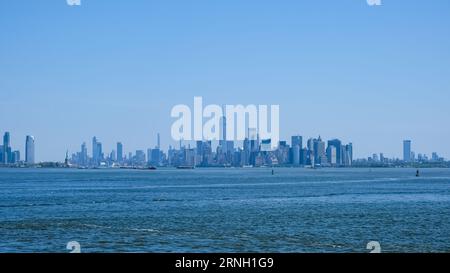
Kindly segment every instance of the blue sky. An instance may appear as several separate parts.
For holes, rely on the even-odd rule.
[[[450,0],[384,0],[379,7],[368,6],[365,0],[282,0],[278,1],[252,0],[181,0],[161,1],[135,0],[131,1],[83,0],[80,7],[69,7],[64,0],[38,1],[0,0],[0,132],[11,131],[12,145],[23,152],[26,133],[36,136],[36,160],[62,160],[66,150],[77,152],[82,141],[86,141],[89,147],[94,134],[104,143],[105,150],[110,151],[117,141],[123,141],[126,152],[155,146],[156,132],[160,132],[164,149],[170,144],[171,108],[178,103],[192,105],[194,96],[202,96],[206,104],[280,104],[281,138],[288,139],[293,133],[309,137],[321,135],[325,139],[336,137],[355,144],[355,157],[365,157],[379,151],[390,157],[401,157],[402,139],[413,139],[413,151],[430,154],[434,150],[450,158],[450,106]]]

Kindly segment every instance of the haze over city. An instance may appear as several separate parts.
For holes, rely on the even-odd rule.
[[[63,1],[9,1],[0,11],[0,94],[0,133],[11,131],[11,144],[25,154],[25,136],[35,136],[36,161],[62,161],[66,151],[77,152],[84,141],[89,144],[94,135],[102,141],[105,151],[113,150],[119,140],[128,152],[155,147],[157,133],[161,133],[161,145],[164,150],[177,144],[170,136],[170,128],[174,120],[169,114],[173,106],[179,104],[192,105],[194,96],[202,96],[206,104],[251,104],[280,105],[280,139],[289,141],[293,135],[301,135],[305,138],[322,136],[323,140],[337,138],[354,144],[354,157],[359,158],[382,152],[385,156],[402,158],[402,140],[412,139],[414,151],[429,154],[435,152],[450,159],[450,129],[447,125],[450,117],[449,99],[450,37],[449,1],[383,1],[383,6],[370,6],[364,1],[252,1],[135,1],[132,6],[128,1],[83,1],[81,6],[71,7]]]

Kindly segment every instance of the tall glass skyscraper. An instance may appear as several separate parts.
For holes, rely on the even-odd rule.
[[[320,135],[318,139],[314,139],[313,145],[314,149],[314,156],[316,163],[321,164],[326,164],[327,162],[326,149],[324,140],[323,142],[321,138]]]
[[[411,162],[411,140],[404,140],[403,143],[403,158],[404,162]]]
[[[5,132],[3,139],[3,163],[5,164],[10,163],[11,159],[11,151],[10,138],[10,134],[9,132]]]
[[[302,148],[302,136],[293,136],[291,137],[292,155],[291,153],[292,160],[292,164],[297,165],[301,164],[300,163],[300,152]]]
[[[117,160],[118,162],[122,162],[123,160],[123,146],[121,142],[118,142],[117,145]],[[158,135],[158,140],[159,138],[159,133]]]
[[[25,162],[28,164],[34,164],[35,162],[35,140],[33,136],[28,135],[27,137],[26,135],[26,142],[25,149],[26,147],[25,158]]]
[[[92,156],[94,164],[97,165],[98,165],[103,158],[102,146],[101,142],[98,141],[96,137],[93,137],[92,144],[92,146],[93,156]]]
[[[336,159],[336,163],[337,165],[341,165],[343,163],[342,158],[343,160],[343,155],[342,142],[338,139],[328,140],[328,147],[332,146],[336,148],[336,153],[335,151]],[[328,157],[330,157],[329,154],[328,152]],[[332,162],[331,162],[332,164],[334,163]],[[330,158],[329,159],[330,161]]]
[[[292,136],[291,139],[291,147],[297,146],[298,145],[301,150],[302,146],[302,136]]]
[[[87,147],[85,142],[83,142],[83,144],[81,146],[80,160],[80,164],[83,166],[86,166],[88,164],[88,160]]]

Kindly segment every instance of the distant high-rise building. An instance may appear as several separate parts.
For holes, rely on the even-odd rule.
[[[379,161],[378,156],[378,154],[374,153],[372,157],[372,160],[376,162],[378,162]]]
[[[0,164],[3,164],[4,163],[3,156],[4,152],[3,151],[3,145],[0,145]]]
[[[302,148],[303,145],[302,140],[302,136],[296,135],[298,136],[292,136],[291,139],[291,163],[294,165],[300,165],[300,152]]]
[[[439,155],[435,152],[433,152],[432,155],[432,161],[439,161]]]
[[[83,142],[81,146],[80,156],[79,160],[80,162],[78,163],[82,166],[84,166],[88,165],[88,159],[87,146],[85,142]]]
[[[20,151],[16,151],[12,152],[12,163],[16,163],[20,162],[21,158],[20,157]]]
[[[311,138],[307,140],[307,149],[312,152],[314,152],[314,139]]]
[[[319,137],[319,138],[314,140],[313,144],[314,148],[314,156],[317,164],[322,164],[322,165],[327,163],[326,149],[324,140],[323,142],[320,136]]]
[[[353,147],[352,143],[348,143],[350,144],[344,145],[342,147],[342,160],[341,164],[344,166],[351,166],[353,162]]]
[[[137,150],[136,153],[134,163],[137,165],[145,165],[146,163],[146,156],[143,150]]]
[[[300,165],[300,159],[301,155],[300,153],[301,149],[299,145],[296,145],[292,147],[292,164],[295,165]]]
[[[117,160],[116,151],[113,149],[110,154],[110,160],[114,162]]]
[[[327,154],[328,160],[331,165],[336,165],[338,164],[337,157],[337,148],[335,146],[331,145],[329,145],[327,149]]]
[[[308,156],[308,150],[304,148],[302,149],[300,149],[300,165],[305,165],[307,164]]]
[[[412,155],[411,148],[411,140],[404,140],[403,143],[403,161],[406,162],[410,162],[412,161],[411,156]]]
[[[95,164],[96,163],[98,162],[98,149],[97,138],[94,136],[92,140],[92,158]]]
[[[334,146],[336,150],[336,165],[340,165],[343,164],[343,160],[342,162],[343,156],[343,150],[341,141],[338,139],[328,140],[328,146]],[[328,159],[330,159],[329,156]],[[331,164],[333,164],[332,162]]]
[[[25,162],[28,164],[34,164],[35,162],[35,140],[33,136],[26,136],[26,143]]]
[[[298,136],[298,135],[296,136],[292,136],[291,139],[291,147],[297,146],[301,149],[303,144],[302,143],[302,136]]]
[[[354,144],[350,143],[346,146],[346,149],[348,154],[350,165],[353,163],[353,145]]]
[[[234,141],[228,140],[226,142],[226,152],[230,154],[232,154],[234,151]]]
[[[161,149],[160,136],[159,132],[157,135],[157,149]]]
[[[118,162],[122,162],[123,160],[123,146],[121,142],[117,142],[117,160]]]
[[[271,139],[263,139],[261,145],[261,151],[263,152],[267,152],[272,150],[272,148]]]
[[[245,138],[243,142],[243,150],[247,152],[250,152],[250,142],[248,138]]]
[[[92,154],[93,163],[98,166],[103,159],[102,144],[102,143],[98,141],[96,137],[93,137],[92,143],[92,147],[93,155]]]
[[[102,143],[100,142],[97,143],[98,147],[97,146],[98,154],[98,159],[99,161],[103,160],[104,156],[103,158],[103,154]]]
[[[10,135],[10,133],[9,132],[5,132],[3,139],[3,163],[6,164],[10,163],[12,155],[11,157]]]
[[[161,151],[158,147],[157,149],[152,149],[149,157],[148,160],[151,165],[158,166],[161,164]]]
[[[148,163],[152,164],[151,163],[152,151],[154,149],[148,148],[147,151],[147,157]]]
[[[259,135],[257,134],[257,130],[254,128],[249,128],[248,131],[248,133],[250,141],[250,148],[251,152],[258,152],[259,150]]]
[[[203,141],[196,141],[196,149],[197,155],[202,156],[203,156]]]

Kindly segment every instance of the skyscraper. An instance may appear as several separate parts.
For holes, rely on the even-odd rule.
[[[324,143],[319,135],[319,137],[318,139],[314,139],[313,141],[314,157],[317,164],[325,164],[327,163],[327,159],[326,152],[325,141]]]
[[[33,136],[28,135],[27,137],[26,135],[26,143],[25,162],[28,164],[34,164],[35,162],[35,140]]]
[[[229,140],[227,141],[226,142],[226,152],[230,154],[234,153],[234,141]]]
[[[161,145],[160,140],[160,135],[158,132],[157,137],[157,149],[161,149],[161,146],[160,143]]]
[[[117,160],[119,163],[123,161],[123,146],[121,142],[117,142]],[[159,134],[158,135],[159,137]]]
[[[115,162],[117,158],[116,157],[116,151],[113,149],[111,152],[109,157],[112,162]]]
[[[11,153],[10,138],[10,134],[9,132],[5,132],[3,139],[3,162],[4,164],[8,164],[11,160]]]
[[[227,136],[226,132],[227,124],[226,117],[224,116],[222,117],[221,118],[221,132],[219,144],[222,148],[223,151],[226,152],[227,144]]]
[[[146,164],[146,156],[144,151],[142,150],[136,150],[136,153],[134,163],[135,164],[139,166],[142,166]]]
[[[155,149],[152,149],[150,155],[150,157],[148,157],[148,161],[151,165],[156,166],[160,166],[161,162],[161,152],[159,148]]]
[[[403,143],[403,161],[406,162],[411,162],[411,140],[404,140]]]
[[[291,139],[291,146],[293,147],[298,145],[301,150],[302,146],[302,136],[292,136]]]
[[[147,160],[150,165],[151,163],[152,153],[152,149],[150,148],[148,148],[147,151]]]
[[[350,143],[342,147],[343,151],[343,157],[342,164],[345,166],[351,166],[353,161],[353,147],[352,143]]]
[[[307,145],[306,145],[308,150],[311,152],[314,152],[314,140],[315,139],[311,138],[307,140]]]
[[[80,161],[80,165],[85,166],[88,164],[88,160],[87,147],[85,142],[83,142],[82,146],[81,144]]]
[[[296,145],[292,147],[292,164],[295,165],[300,165],[300,157],[301,157],[300,153],[301,149],[299,145]]]
[[[3,145],[0,145],[0,164],[3,164],[4,163],[3,156],[4,156],[3,153],[4,155],[3,149]]]
[[[92,149],[93,153],[92,157],[93,159],[93,163],[96,165],[98,165],[103,158],[102,151],[102,146],[101,141],[100,143],[94,135],[92,142]]]
[[[334,166],[338,164],[337,159],[337,150],[335,146],[331,145],[329,145],[327,149],[327,155],[329,163]]]
[[[346,147],[347,152],[349,157],[350,162],[350,166],[352,164],[353,160],[353,144],[351,143],[349,143]]]
[[[20,151],[16,151],[12,152],[12,163],[18,163],[20,160]]]
[[[250,148],[251,152],[258,152],[259,150],[259,136],[257,133],[257,129],[253,128],[249,128],[248,130],[248,134],[250,141]]]
[[[328,147],[332,146],[335,147],[336,151],[335,153],[336,157],[336,165],[340,165],[343,164],[343,150],[341,141],[338,139],[328,140]],[[329,153],[327,155],[329,160],[330,160]],[[329,163],[333,164],[332,162]],[[332,149],[331,151],[333,151]]]
[[[302,136],[293,136],[291,137],[291,141],[292,151],[291,149],[292,164],[296,165],[300,165],[300,151],[302,148]]]
[[[96,163],[98,159],[97,156],[98,152],[97,151],[98,147],[97,142],[97,138],[94,136],[92,140],[92,158],[94,162],[95,163]]]
[[[263,152],[267,152],[272,150],[272,146],[271,139],[263,139],[261,145],[261,151]]]

